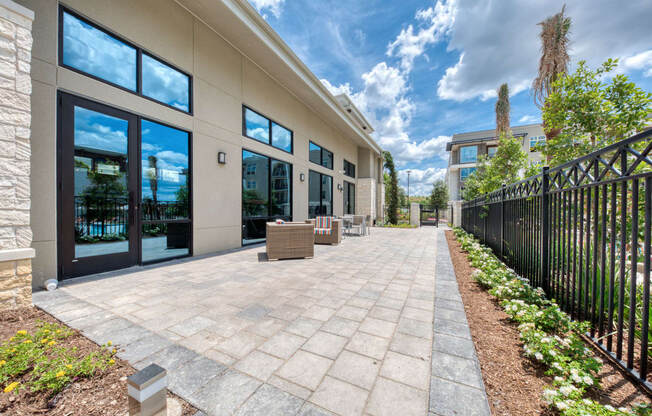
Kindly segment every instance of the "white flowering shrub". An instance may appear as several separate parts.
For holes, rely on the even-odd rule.
[[[584,398],[587,389],[598,387],[598,375],[603,362],[593,355],[580,336],[588,330],[588,323],[572,321],[569,316],[559,308],[555,301],[546,299],[544,291],[540,288],[533,288],[526,279],[519,276],[498,259],[489,248],[482,245],[472,236],[460,228],[455,228],[454,233],[462,248],[467,253],[470,264],[475,268],[472,278],[499,300],[501,305],[510,318],[519,324],[520,339],[523,343],[526,356],[546,366],[546,374],[555,377],[551,387],[543,392],[543,399],[549,407],[564,416],[612,416],[623,415],[652,416],[652,410],[646,405],[638,405],[629,410],[625,408],[617,409]]]

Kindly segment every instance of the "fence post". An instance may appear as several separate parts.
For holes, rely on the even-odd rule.
[[[549,166],[544,166],[542,170],[541,195],[541,225],[542,229],[541,242],[541,278],[543,288],[546,294],[549,294],[549,231],[550,227],[549,220]]]
[[[500,256],[501,260],[504,260],[504,227],[505,229],[504,222],[504,205],[506,188],[506,184],[503,182],[501,189],[500,213]]]

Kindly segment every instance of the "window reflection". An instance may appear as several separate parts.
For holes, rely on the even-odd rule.
[[[291,165],[284,162],[273,160],[271,165],[272,175],[271,179],[272,187],[272,215],[287,216],[291,216]]]
[[[477,162],[477,146],[466,146],[460,148],[460,163],[472,163]]]
[[[292,152],[292,132],[276,123],[272,122],[272,145],[287,152]]]
[[[142,219],[147,220],[166,220],[189,219],[189,190],[188,173],[189,169],[188,160],[189,133],[146,120],[141,121],[141,143],[142,199]]]
[[[245,130],[246,136],[267,144],[269,144],[269,120],[257,113],[245,107]]]
[[[314,163],[319,164],[321,164],[321,147],[310,141],[309,146],[309,160]]]
[[[292,171],[292,164],[272,159],[266,156],[243,150],[242,161],[242,243],[246,244],[264,241],[266,234],[266,223],[279,218],[291,222],[291,215],[292,195],[291,191]]]
[[[309,217],[312,218],[323,215],[332,215],[332,176],[324,175],[314,171],[309,171]]]
[[[64,64],[133,91],[137,88],[136,76],[137,64],[137,54],[136,49],[126,44],[64,11],[63,16],[63,50],[62,59]]]
[[[128,232],[129,224],[129,204],[127,184],[128,178],[128,121],[76,106],[74,112],[74,202],[75,258],[125,252],[129,250]]]
[[[184,111],[189,112],[189,77],[165,64],[143,53],[142,56],[142,93],[144,95]]]
[[[181,256],[189,254],[190,228],[190,204],[189,159],[189,133],[148,120],[141,120],[141,192],[142,204],[141,215],[143,220],[142,233],[142,261],[146,262]]]

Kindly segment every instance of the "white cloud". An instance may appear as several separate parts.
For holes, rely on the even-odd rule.
[[[250,2],[258,11],[263,17],[267,19],[266,10],[277,18],[279,18],[281,13],[282,6],[285,0],[250,0]]]
[[[460,55],[458,62],[447,69],[437,85],[437,91],[440,98],[462,101],[474,98],[486,99],[494,97],[496,88],[502,83],[508,82],[513,95],[528,88],[538,68],[540,42],[538,35],[540,28],[537,23],[561,10],[564,0],[531,1],[526,8],[517,0],[478,3],[470,0],[459,0],[455,7],[456,15],[448,34],[447,51],[457,51]],[[649,0],[631,0],[625,8],[620,3],[607,0],[580,0],[568,3],[567,14],[572,18],[570,54],[573,64],[582,59],[594,68],[608,58],[621,58],[621,71],[643,70],[652,77],[652,52],[650,48],[648,22],[652,9]]]
[[[326,79],[320,79],[320,80],[329,91],[332,95],[336,96],[342,94],[346,94],[351,97],[352,93],[351,88],[349,83],[347,83],[337,86],[337,87],[333,85]]]
[[[410,170],[410,195],[427,195],[431,193],[433,183],[438,180],[444,180],[446,173],[446,168],[428,168],[426,169],[407,169],[399,170],[398,174],[399,178],[399,185],[403,187],[407,190],[407,177],[408,179],[407,171]]]
[[[423,54],[427,46],[440,40],[447,35],[455,22],[456,12],[456,0],[439,1],[432,7],[422,10],[418,10],[415,16],[417,20],[425,22],[416,32],[412,24],[402,30],[395,40],[388,45],[387,52],[387,56],[396,56],[401,58],[401,68],[405,71],[411,71],[415,59]]]
[[[634,70],[646,70],[645,74],[646,78],[652,76],[652,49],[640,53],[632,56],[626,57],[622,59],[620,69],[626,72]]]
[[[518,121],[518,123],[523,124],[533,124],[539,122],[541,122],[540,121],[539,117],[531,115],[523,115]]]

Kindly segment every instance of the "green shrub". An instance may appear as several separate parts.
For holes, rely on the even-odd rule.
[[[60,342],[74,334],[72,330],[62,325],[42,322],[37,327],[36,331],[31,334],[24,330],[20,330],[8,340],[0,344],[0,386],[4,393],[17,393],[21,390],[26,388],[33,392],[46,391],[51,395],[55,395],[74,379],[90,377],[103,371],[109,366],[115,364],[114,356],[116,349],[109,350],[110,342],[97,351],[80,357],[76,347],[61,346]]]

